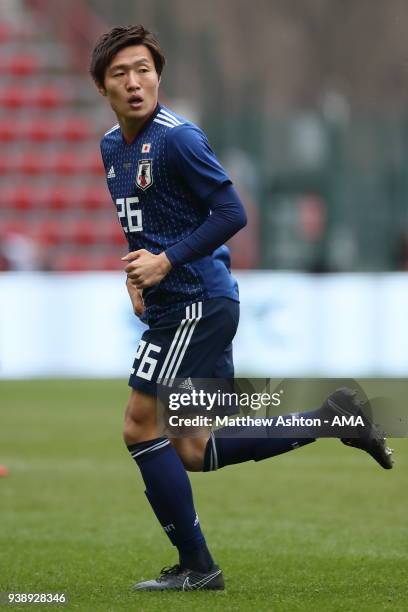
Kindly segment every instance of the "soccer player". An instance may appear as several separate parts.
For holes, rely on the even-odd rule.
[[[312,442],[313,438],[265,437],[257,440],[238,429],[227,437],[215,434],[203,437],[171,439],[158,435],[156,415],[157,384],[170,387],[176,378],[234,378],[231,342],[238,326],[239,304],[237,284],[230,272],[228,250],[223,243],[247,224],[244,208],[228,176],[216,158],[203,132],[195,125],[158,102],[158,91],[165,58],[156,38],[141,25],[113,28],[98,40],[92,54],[91,73],[100,93],[106,97],[118,120],[100,142],[108,187],[129,245],[129,253],[123,258],[128,290],[136,313],[149,325],[138,346],[129,383],[132,390],[125,416],[124,439],[130,454],[140,469],[148,501],[169,539],[178,550],[179,563],[161,572],[157,579],[138,583],[134,588],[138,590],[191,590],[224,588],[223,572],[215,563],[208,548],[194,507],[191,487],[186,471],[210,471],[235,463],[268,458]],[[364,416],[366,427],[360,427],[359,437],[342,441],[367,451],[385,468],[392,467],[390,452],[377,429]],[[362,413],[353,392],[343,388],[332,394],[319,410],[307,414]]]

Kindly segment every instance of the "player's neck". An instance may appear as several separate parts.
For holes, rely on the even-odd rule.
[[[127,144],[131,144],[138,136],[147,122],[151,119],[152,116],[155,111],[155,110],[147,116],[140,119],[131,118],[131,119],[122,116],[118,116],[118,120],[124,139]]]

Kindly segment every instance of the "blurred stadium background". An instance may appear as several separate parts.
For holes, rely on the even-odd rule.
[[[187,0],[96,1],[2,0],[0,7],[0,179],[1,183],[0,266],[1,315],[0,376],[65,375],[124,375],[130,361],[135,337],[141,328],[130,318],[121,275],[102,274],[121,270],[120,257],[126,248],[107,192],[98,146],[100,136],[116,121],[88,78],[89,53],[97,35],[112,24],[142,21],[159,34],[168,58],[162,86],[162,100],[203,127],[239,190],[248,209],[249,227],[231,241],[234,269],[240,272],[243,315],[236,346],[237,371],[244,375],[404,375],[408,373],[408,334],[405,323],[408,294],[405,272],[408,265],[407,167],[408,161],[406,36],[408,20],[403,0],[382,3],[323,0],[306,0],[302,3],[258,0],[250,12],[244,0],[196,3],[193,12]],[[25,355],[20,352],[21,316],[25,319]],[[74,336],[79,327],[85,334],[75,349]],[[108,315],[112,338],[102,337]],[[101,274],[85,277],[72,274],[94,271]],[[23,295],[31,294],[29,313]],[[84,292],[93,285],[93,298]],[[334,358],[332,344],[339,346]]]
[[[198,3],[192,13],[186,0],[156,0],[114,3],[110,0],[68,3],[43,0],[3,0],[1,7],[1,171],[5,230],[16,230],[45,247],[33,267],[50,270],[116,269],[121,237],[113,225],[96,144],[112,119],[87,78],[89,52],[97,34],[111,24],[142,20],[159,33],[169,60],[161,89],[164,100],[200,123],[241,189],[250,210],[253,234],[245,232],[235,253],[235,268],[275,268],[311,271],[372,271],[406,269],[407,189],[406,169],[408,154],[406,111],[408,93],[406,41],[407,20],[404,1],[395,0],[385,3],[310,0],[300,3],[259,1],[249,15],[247,3],[239,0]],[[18,262],[3,261],[3,267],[16,266]]]
[[[127,397],[126,379],[142,327],[132,314],[119,261],[126,248],[106,186],[99,154],[99,138],[116,121],[88,78],[89,53],[98,34],[111,25],[141,22],[157,32],[169,59],[162,83],[162,100],[203,127],[246,203],[250,225],[231,241],[233,266],[241,286],[242,318],[235,345],[237,373],[242,376],[408,376],[408,108],[407,49],[408,17],[405,0],[254,0],[191,1],[185,0],[0,0],[0,379],[0,463],[9,468],[10,478],[0,478],[0,590],[68,591],[73,610],[135,610],[129,586],[135,578],[153,576],[162,563],[173,562],[164,537],[147,510],[142,487],[135,480],[135,470],[120,443],[121,413]],[[398,610],[407,610],[406,503],[406,444],[397,440],[398,469],[387,475],[366,458],[330,439],[270,462],[228,469],[212,476],[192,475],[200,516],[218,559],[229,577],[227,600],[208,596],[194,600],[194,610]],[[142,610],[191,610],[191,603],[177,597],[138,600]]]
[[[407,67],[406,38],[408,19],[403,0],[385,2],[308,0],[297,3],[258,0],[250,12],[244,0],[196,3],[193,11],[186,0],[140,0],[136,2],[91,1],[3,0],[0,4],[0,181],[0,271],[1,314],[0,377],[43,376],[125,376],[141,326],[131,317],[122,281],[120,258],[126,247],[107,192],[98,147],[100,136],[116,121],[88,78],[89,54],[97,35],[113,24],[142,21],[159,34],[168,58],[162,86],[162,100],[203,127],[247,204],[249,227],[231,241],[233,264],[241,284],[243,315],[236,343],[237,373],[257,375],[403,376],[408,373],[408,334],[406,328],[408,245],[408,190]],[[25,351],[17,340],[24,333]],[[26,308],[26,294],[30,294],[30,309]]]

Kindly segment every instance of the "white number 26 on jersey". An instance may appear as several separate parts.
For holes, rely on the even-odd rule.
[[[151,353],[161,353],[161,347],[156,345],[152,343],[147,344],[143,339],[141,339],[136,352],[135,359],[140,361],[136,375],[149,381],[151,380],[155,369],[157,365],[157,360],[151,356]],[[132,369],[132,373],[135,371]]]
[[[141,209],[136,209],[133,205],[139,203],[139,197],[130,197],[128,198],[122,198],[116,199],[116,205],[119,219],[120,223],[123,218],[126,219],[126,223],[123,226],[125,233],[143,231],[142,218],[142,213]]]

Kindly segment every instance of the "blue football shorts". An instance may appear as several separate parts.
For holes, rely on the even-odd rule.
[[[170,315],[162,318],[144,332],[137,348],[136,354],[128,385],[150,395],[157,396],[159,384],[171,388],[177,379],[232,379],[234,375],[232,344],[239,323],[239,302],[226,298],[215,298],[196,302],[176,311]]]

